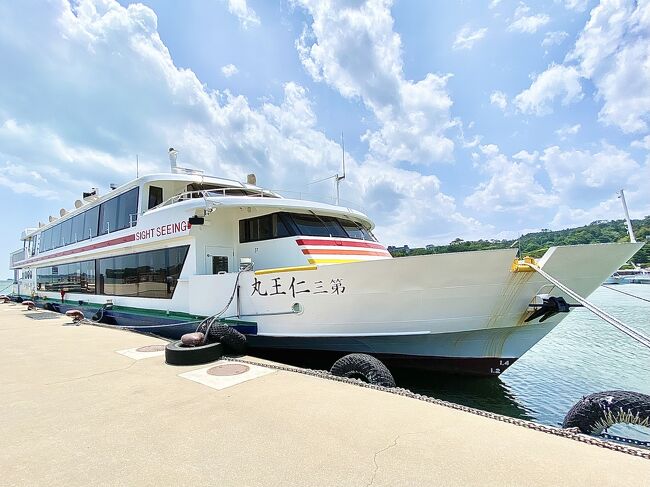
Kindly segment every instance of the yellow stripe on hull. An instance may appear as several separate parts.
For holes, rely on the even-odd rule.
[[[307,265],[303,266],[285,267],[280,268],[276,268],[264,269],[255,271],[255,275],[260,275],[273,273],[288,272],[299,271],[314,270],[318,269],[316,265]]]
[[[361,262],[364,260],[360,259],[308,259],[308,261],[312,264],[331,264],[346,263]]]

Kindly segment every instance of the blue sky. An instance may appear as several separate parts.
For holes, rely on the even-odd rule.
[[[624,186],[633,218],[650,214],[650,39],[650,3],[644,2],[574,0],[457,2],[296,0],[271,2],[250,0],[118,2],[107,0],[0,3],[0,57],[4,66],[0,81],[0,196],[5,232],[0,251],[18,249],[20,231],[72,205],[85,189],[126,182],[135,175],[135,155],[139,154],[142,173],[167,169],[166,147],[177,147],[182,164],[239,180],[254,171],[261,185],[273,189],[316,193],[318,197],[334,195],[333,181],[311,184],[340,170],[340,133],[344,132],[348,176],[341,197],[376,220],[378,237],[386,244],[446,243],[457,237],[468,239],[512,237],[529,230],[566,227],[622,216],[615,192]]]

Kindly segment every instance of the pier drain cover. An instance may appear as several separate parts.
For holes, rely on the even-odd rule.
[[[249,371],[250,367],[246,365],[240,364],[225,364],[212,367],[207,370],[207,374],[214,376],[230,376],[239,375]]]
[[[37,312],[35,313],[25,313],[24,316],[34,320],[40,320],[57,319],[62,317],[63,316],[57,313],[43,312]]]
[[[164,345],[150,345],[148,346],[144,346],[136,349],[137,352],[158,352],[166,350]]]

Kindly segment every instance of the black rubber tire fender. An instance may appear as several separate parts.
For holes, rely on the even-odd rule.
[[[183,347],[181,340],[167,343],[165,350],[165,362],[170,365],[176,365],[180,366],[205,364],[220,359],[223,355],[223,347],[221,343],[217,342],[195,347]]]
[[[395,387],[396,385],[394,378],[386,366],[378,359],[370,355],[358,353],[354,353],[342,357],[335,362],[330,369],[330,373],[335,376],[360,379],[368,383],[385,387]]]
[[[226,324],[222,323],[214,323],[210,326],[207,337],[208,342],[220,342],[225,346],[227,350],[237,355],[243,355],[246,350],[246,336],[241,333],[237,330]],[[202,323],[197,330],[199,332],[205,333],[208,327],[208,323]]]
[[[615,390],[596,393],[585,396],[570,409],[563,422],[563,428],[577,427],[583,434],[599,434],[613,424],[623,423],[650,426],[650,395],[630,391]]]

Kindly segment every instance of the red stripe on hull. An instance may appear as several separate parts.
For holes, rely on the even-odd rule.
[[[303,254],[308,255],[344,255],[367,256],[379,256],[390,257],[389,253],[385,251],[362,250],[330,249],[302,249]]]
[[[81,252],[103,248],[128,242],[135,240],[135,234],[125,236],[100,242],[75,249],[68,250],[45,256],[32,259],[17,263],[17,265],[22,265],[31,264],[39,261],[76,254]]]
[[[385,247],[381,244],[362,241],[338,240],[305,239],[297,239],[296,241],[298,245],[310,245],[331,246],[356,247],[371,248],[380,249],[386,251]]]

